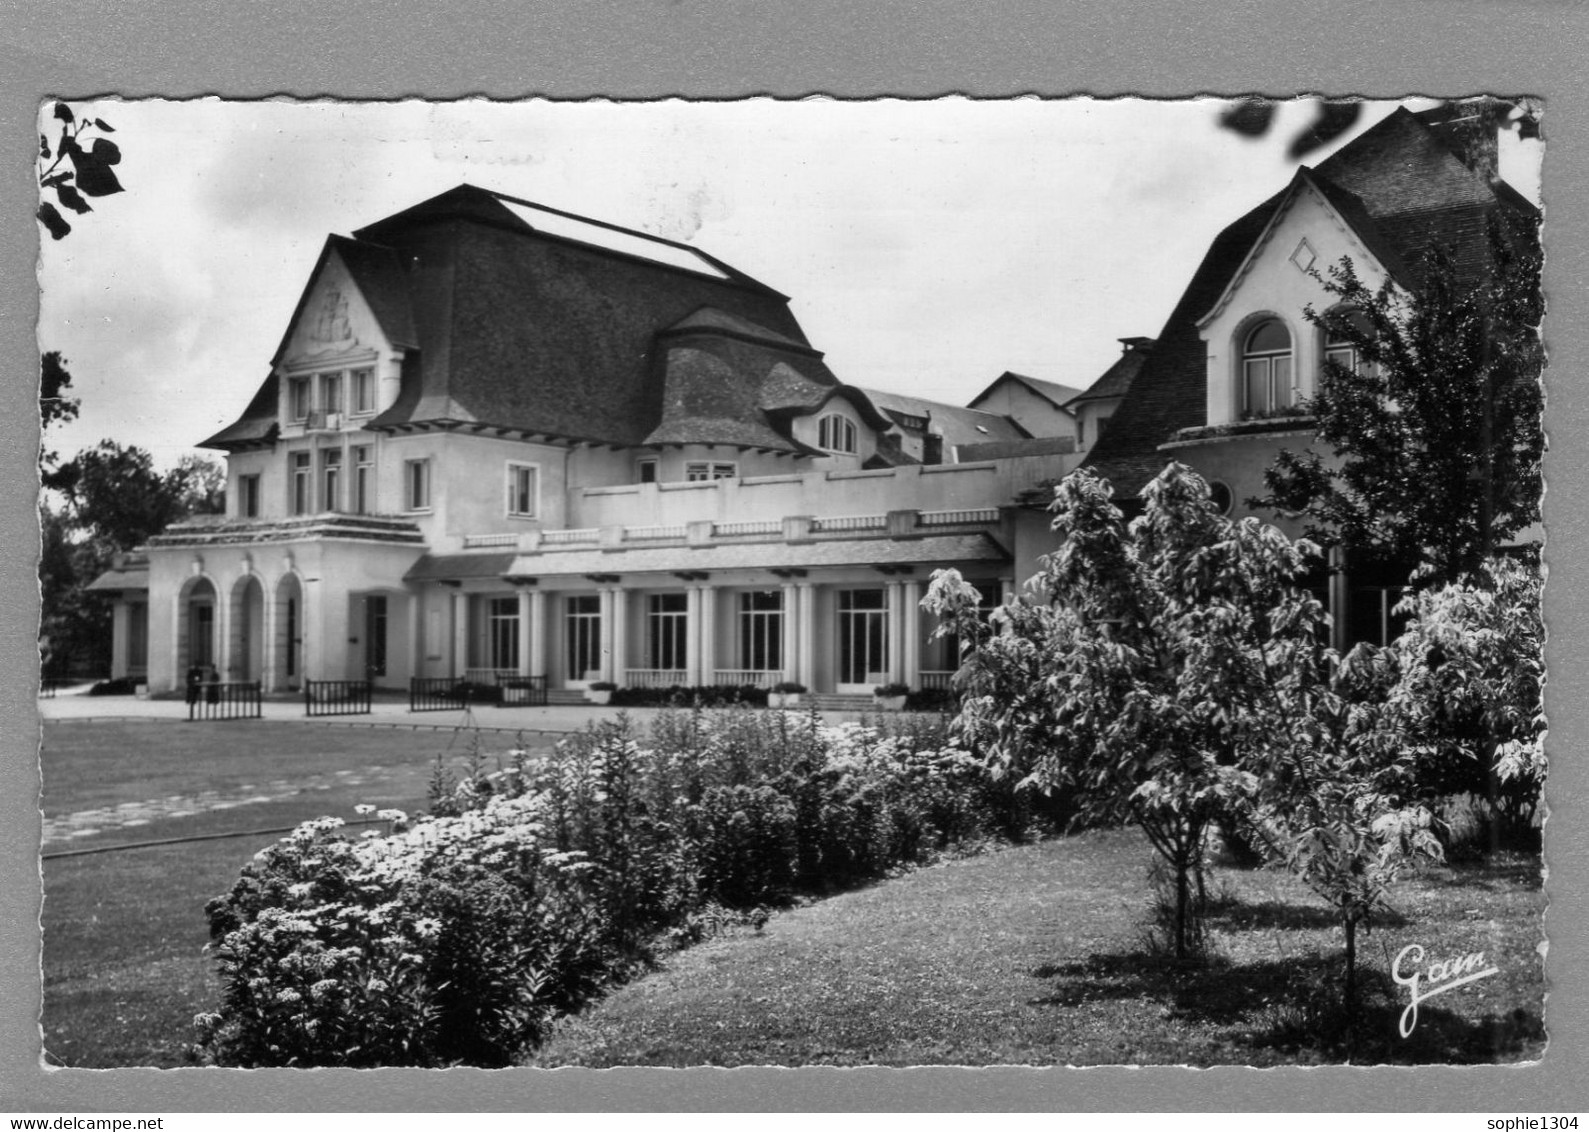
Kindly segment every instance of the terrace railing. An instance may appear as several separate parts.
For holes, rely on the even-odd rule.
[[[924,690],[939,690],[950,689],[955,670],[922,670],[919,674],[919,687]]]
[[[496,677],[499,694],[498,702],[503,706],[546,706],[548,702],[546,675],[500,675]]]
[[[311,717],[352,714],[371,714],[371,685],[369,681],[342,680],[322,681],[306,680],[304,686],[304,697],[306,714]]]
[[[716,685],[741,687],[746,686],[769,689],[783,680],[782,670],[728,669],[717,668],[713,673],[713,681]]]
[[[665,688],[683,686],[688,683],[687,671],[682,669],[636,668],[627,668],[624,673],[624,682],[627,687],[636,688]]]
[[[221,721],[262,718],[262,685],[258,682],[224,682],[212,681],[189,686],[187,695],[188,721]]]

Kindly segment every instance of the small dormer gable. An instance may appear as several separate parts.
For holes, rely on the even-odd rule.
[[[1305,309],[1327,307],[1331,298],[1321,282],[1343,258],[1349,258],[1361,279],[1373,289],[1399,272],[1399,261],[1349,194],[1301,170],[1266,227],[1212,307],[1197,320],[1198,332],[1207,345],[1207,425],[1222,425],[1241,420],[1295,415],[1301,402],[1313,395],[1325,352],[1320,330],[1305,319]]]

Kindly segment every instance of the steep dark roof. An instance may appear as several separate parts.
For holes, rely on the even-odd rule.
[[[1121,397],[1127,392],[1155,343],[1152,338],[1133,337],[1120,339],[1124,346],[1121,356],[1084,392],[1073,397],[1066,405],[1067,410],[1084,403]]]
[[[227,451],[259,444],[273,443],[279,433],[278,414],[279,405],[277,377],[272,373],[263,382],[239,418],[224,429],[199,443],[198,447],[214,448]]]
[[[1196,321],[1212,309],[1275,214],[1306,184],[1318,189],[1394,276],[1416,287],[1416,269],[1427,249],[1436,244],[1454,249],[1459,272],[1482,273],[1488,262],[1487,218],[1498,208],[1534,215],[1537,211],[1504,183],[1493,183],[1459,158],[1448,143],[1417,116],[1402,107],[1343,147],[1314,170],[1301,169],[1289,187],[1242,216],[1217,236],[1175,307],[1086,465],[1112,481],[1117,499],[1134,495],[1166,462],[1158,447],[1180,429],[1206,424],[1206,346],[1197,334]]]
[[[697,413],[716,363],[687,364],[672,357],[676,349],[705,335],[749,348],[748,354],[713,348],[721,361],[752,368],[733,372],[731,384],[757,391],[777,360],[788,360],[812,386],[837,385],[790,311],[786,297],[737,270],[686,245],[464,185],[355,232],[354,238],[331,237],[321,255],[341,255],[391,342],[407,350],[398,400],[371,423],[377,429],[438,422],[473,422],[542,435],[629,446],[645,443],[658,429],[669,442],[725,442],[800,448],[768,427],[735,431],[717,411]],[[218,446],[267,439],[276,419],[275,392],[261,389],[241,419],[206,442]],[[724,388],[727,408],[737,409],[743,397]]]
[[[946,448],[969,444],[1026,439],[1030,434],[1010,417],[985,411],[918,398],[890,391],[867,389],[865,393],[877,407],[886,414],[891,411],[909,416],[929,419],[928,431],[942,435]]]

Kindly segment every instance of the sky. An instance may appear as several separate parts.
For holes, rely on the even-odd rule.
[[[694,245],[789,296],[805,333],[843,382],[964,404],[1006,370],[1085,389],[1119,356],[1119,338],[1156,335],[1215,233],[1288,182],[1297,164],[1285,156],[1289,139],[1313,118],[1313,103],[1284,104],[1269,135],[1253,140],[1217,126],[1225,102],[1116,100],[608,102],[233,102],[212,99],[77,104],[114,127],[123,193],[97,199],[63,241],[41,240],[39,350],[63,353],[82,407],[77,421],[53,428],[45,443],[64,456],[106,438],[147,448],[165,468],[238,416],[260,384],[328,233],[348,233],[464,182]],[[1391,111],[1395,103],[1369,103],[1351,133],[1304,158],[1311,166]],[[1537,199],[1538,152],[1515,153],[1508,179]]]

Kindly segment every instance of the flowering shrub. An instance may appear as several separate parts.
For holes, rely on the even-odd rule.
[[[595,726],[539,758],[515,751],[508,764],[490,772],[476,747],[461,779],[439,766],[432,780],[431,813],[411,821],[398,811],[380,811],[391,830],[349,839],[333,817],[308,823],[258,855],[229,892],[206,908],[224,990],[220,1011],[198,1018],[205,1058],[231,1065],[507,1065],[534,1047],[551,1018],[572,1010],[645,959],[658,941],[689,942],[742,914],[756,928],[797,890],[822,891],[867,879],[985,834],[1004,820],[989,811],[979,765],[964,752],[942,749],[942,732],[916,723],[893,732],[743,711],[695,712],[664,715],[644,748],[622,718]]]

